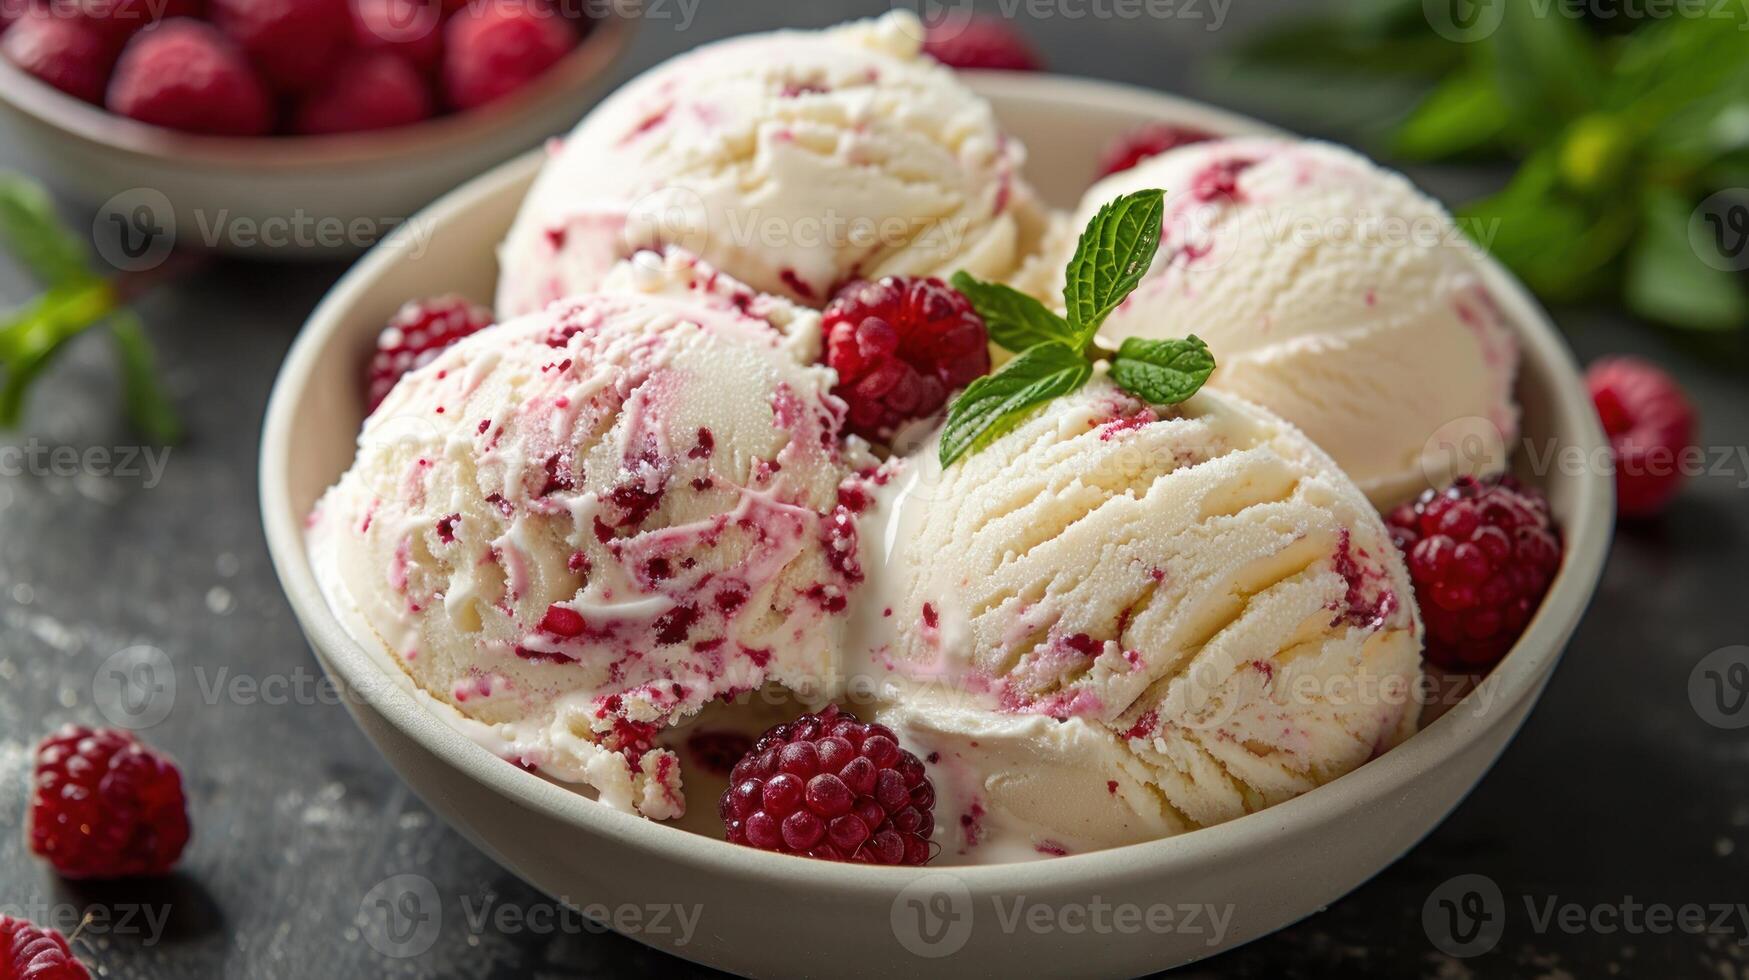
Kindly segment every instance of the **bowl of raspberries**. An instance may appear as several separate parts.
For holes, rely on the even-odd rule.
[[[0,104],[8,111],[8,133],[31,169],[49,176],[63,193],[142,234],[168,231],[176,243],[234,252],[344,254],[361,250],[455,184],[569,126],[588,106],[588,89],[602,77],[630,35],[629,18],[589,14],[567,0],[0,0]]]

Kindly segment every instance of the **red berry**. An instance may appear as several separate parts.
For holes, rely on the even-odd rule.
[[[235,136],[262,136],[272,128],[273,110],[264,88],[240,50],[211,25],[184,17],[160,22],[134,36],[125,49],[109,86],[106,104],[111,111],[148,123],[185,131]]]
[[[885,726],[861,723],[832,704],[817,715],[809,714],[766,731],[733,768],[730,788],[718,802],[728,841],[762,849],[832,860],[895,865],[920,865],[928,861],[933,823],[934,790],[918,757],[900,748]]]
[[[1163,123],[1142,126],[1122,135],[1109,146],[1101,158],[1099,176],[1103,177],[1133,168],[1143,160],[1179,147],[1214,139],[1213,135],[1200,130]]]
[[[138,31],[159,20],[175,17],[198,17],[201,12],[201,0],[50,0],[52,8],[57,12],[82,18],[114,40],[118,46]]]
[[[838,372],[839,383],[835,391],[849,406],[849,430],[872,439],[887,440],[901,423],[930,416],[942,408],[950,392],[989,372],[988,331],[966,297],[934,278],[889,277],[874,282],[858,281],[840,290],[824,311],[827,363]]]
[[[1643,360],[1625,357],[1604,359],[1593,364],[1587,372],[1587,383],[1614,456],[1618,512],[1625,517],[1655,516],[1677,494],[1684,480],[1682,460],[1695,446],[1697,414],[1674,379],[1656,366]]]
[[[90,973],[73,955],[65,936],[51,928],[40,928],[24,920],[0,915],[0,978],[7,980],[90,980]]]
[[[431,0],[351,0],[352,30],[353,43],[360,49],[385,51],[399,55],[421,72],[429,72],[435,69],[441,54],[443,8]]]
[[[457,296],[445,296],[405,304],[379,335],[376,351],[369,363],[367,373],[367,409],[373,412],[403,375],[431,361],[439,352],[460,340],[492,324],[492,312]]]
[[[171,868],[188,842],[190,830],[180,772],[168,758],[138,742],[131,733],[116,729],[94,729],[70,725],[43,740],[37,749],[30,808],[29,840],[32,851],[47,860],[60,874],[73,878],[108,878],[163,874]]]
[[[432,112],[431,101],[425,85],[413,67],[399,56],[383,51],[353,51],[347,53],[331,72],[324,85],[302,98],[292,119],[294,131],[305,134],[325,134],[383,129],[410,124],[429,117]]]
[[[446,26],[442,68],[443,89],[448,104],[457,109],[472,109],[518,91],[564,57],[577,43],[577,32],[561,14],[540,0],[498,0],[472,4],[453,16]]]
[[[25,12],[0,38],[0,54],[26,72],[62,91],[88,102],[101,103],[118,48],[114,41],[91,20],[37,6]]]
[[[1405,555],[1427,628],[1427,659],[1446,669],[1464,671],[1487,669],[1503,657],[1528,625],[1560,566],[1563,548],[1545,497],[1509,477],[1493,484],[1466,477],[1444,491],[1428,490],[1416,501],[1399,506],[1388,518],[1393,539]]]
[[[953,20],[929,27],[923,45],[923,51],[945,65],[959,69],[987,69],[1025,71],[1037,71],[1043,69],[1043,61],[1025,38],[1004,20],[987,17],[974,17],[967,21]]]
[[[311,90],[327,81],[327,74],[352,35],[352,23],[346,0],[210,0],[212,21],[243,48],[269,86],[281,93],[294,94]]]

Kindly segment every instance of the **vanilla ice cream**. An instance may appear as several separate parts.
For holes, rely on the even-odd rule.
[[[1417,729],[1421,629],[1406,571],[1381,519],[1358,489],[1298,430],[1255,405],[1207,390],[1172,411],[1146,407],[1101,377],[943,472],[926,451],[899,486],[886,574],[891,576],[893,641],[872,651],[866,668],[890,684],[879,717],[927,760],[938,790],[937,839],[954,860],[983,861],[1083,851],[1158,838],[1221,822],[1293,797],[1359,766]]]
[[[845,281],[894,274],[946,275],[961,269],[989,278],[1002,278],[1020,265],[1043,226],[1043,214],[1019,176],[1024,150],[1000,132],[990,107],[943,67],[921,53],[922,27],[912,14],[897,13],[820,32],[783,31],[715,43],[659,66],[628,84],[591,112],[544,167],[500,252],[499,317],[515,316],[567,295],[596,288],[615,263],[639,250],[679,245],[757,290],[821,307]]]
[[[676,817],[685,808],[676,756],[654,744],[660,730],[714,700],[774,683],[817,693],[828,674],[849,593],[861,577],[855,563],[856,515],[838,502],[861,443],[838,438],[845,407],[830,392],[835,375],[812,362],[819,343],[817,314],[749,291],[697,264],[648,254],[613,275],[622,292],[577,297],[471,336],[402,380],[364,426],[354,466],[320,502],[312,519],[312,550],[331,602],[359,639],[390,657],[461,725],[514,762],[596,789],[603,802],[658,818]]]
[[[1104,325],[1106,336],[1180,337],[1193,332],[1208,342],[1219,366],[1209,385],[1264,405],[1303,430],[1381,507],[1393,505],[1436,482],[1499,471],[1519,426],[1513,391],[1518,349],[1480,275],[1477,254],[1442,207],[1403,178],[1346,149],[1318,142],[1242,139],[1195,144],[1162,154],[1089,189],[1073,227],[1082,228],[1102,204],[1124,193],[1157,186],[1167,191],[1164,236],[1151,273]]]

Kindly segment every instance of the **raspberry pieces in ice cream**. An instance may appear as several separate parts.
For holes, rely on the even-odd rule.
[[[877,717],[933,763],[943,847],[963,860],[995,860],[1095,849],[1167,836],[1227,820],[1298,795],[1357,767],[1416,731],[1421,630],[1409,581],[1381,518],[1331,460],[1292,426],[1248,403],[1206,389],[1174,409],[1147,407],[1101,378],[1051,403],[1021,426],[941,471],[926,452],[898,499],[896,641],[871,669],[888,671],[899,692]]]
[[[1484,283],[1479,257],[1442,207],[1403,178],[1346,149],[1313,141],[1242,139],[1203,142],[1170,150],[1093,186],[1071,226],[1079,228],[1108,200],[1145,187],[1166,189],[1164,234],[1148,276],[1104,324],[1108,337],[1174,337],[1193,330],[1208,343],[1219,366],[1209,386],[1257,402],[1306,432],[1382,508],[1458,476],[1498,473],[1519,428],[1513,389],[1518,357],[1516,342]]]
[[[425,693],[459,711],[470,731],[510,760],[566,781],[589,784],[608,804],[664,819],[684,812],[677,758],[652,742],[657,732],[713,701],[774,682],[799,690],[819,690],[858,568],[844,553],[855,548],[855,516],[838,502],[862,443],[840,444],[844,405],[830,394],[833,373],[811,362],[818,345],[819,316],[802,310],[768,320],[735,307],[728,286],[697,296],[662,290],[581,296],[468,337],[405,377],[365,424],[354,466],[317,506],[311,538],[330,601],[360,640],[393,657]]]

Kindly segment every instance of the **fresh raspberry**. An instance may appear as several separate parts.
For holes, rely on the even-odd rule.
[[[987,69],[1021,71],[1038,71],[1044,67],[1042,59],[1024,37],[1004,20],[988,17],[974,17],[965,22],[950,22],[929,27],[923,43],[923,51],[945,65],[958,69]]]
[[[303,97],[293,116],[293,130],[305,134],[325,134],[383,129],[410,124],[428,118],[432,112],[431,101],[425,85],[414,68],[400,56],[384,51],[350,51],[335,67],[323,86]]]
[[[386,51],[401,56],[421,72],[434,72],[441,55],[443,8],[432,0],[351,0],[352,36],[354,45],[361,49]]]
[[[63,875],[72,878],[112,878],[166,873],[187,845],[190,831],[180,772],[171,760],[137,741],[130,732],[70,725],[47,737],[37,748],[28,832],[31,849]]]
[[[352,23],[346,0],[210,0],[212,21],[243,48],[268,85],[281,94],[298,94],[320,86],[352,35]]]
[[[1674,379],[1654,365],[1641,359],[1623,357],[1600,360],[1591,366],[1585,377],[1603,426],[1610,439],[1614,459],[1618,511],[1623,517],[1655,516],[1678,492],[1685,478],[1679,461],[1695,447],[1697,414]]]
[[[889,276],[874,282],[858,281],[841,289],[824,311],[828,364],[839,373],[839,385],[835,392],[849,404],[849,430],[876,440],[887,440],[902,422],[930,416],[942,408],[949,393],[990,371],[987,328],[966,297],[935,278]]]
[[[472,109],[518,91],[564,57],[577,44],[577,33],[564,17],[541,0],[498,0],[470,5],[453,16],[446,25],[442,69],[443,88],[448,104],[457,109]]]
[[[88,102],[101,103],[118,50],[117,44],[90,20],[39,7],[26,11],[0,38],[0,54],[24,71],[60,90]]]
[[[1146,125],[1123,134],[1108,147],[1101,159],[1099,173],[1101,178],[1133,168],[1143,160],[1180,147],[1214,139],[1213,135],[1197,129],[1162,123]]]
[[[0,915],[0,978],[7,980],[90,980],[90,973],[72,954],[67,940],[58,930],[41,928],[21,919]]]
[[[239,49],[213,26],[186,17],[159,23],[135,35],[124,50],[109,87],[106,103],[110,111],[149,123],[185,131],[233,136],[255,136],[267,133],[273,126],[273,108],[256,74]]]
[[[1465,477],[1444,491],[1427,490],[1416,501],[1399,506],[1388,518],[1393,540],[1404,552],[1427,628],[1427,656],[1433,663],[1450,670],[1469,671],[1487,669],[1505,655],[1530,622],[1560,565],[1563,547],[1544,496],[1509,477],[1492,484]]]
[[[81,18],[114,40],[118,49],[128,38],[156,21],[176,17],[197,17],[201,12],[201,0],[50,0],[50,6],[58,13]]]
[[[729,841],[762,849],[831,860],[890,865],[921,865],[929,861],[935,790],[917,756],[900,748],[892,731],[878,724],[864,724],[830,704],[825,710],[767,730],[732,770],[730,789],[720,798],[719,809]]]
[[[398,311],[378,337],[376,352],[369,362],[367,374],[367,397],[369,410],[373,412],[403,375],[431,361],[441,351],[462,339],[492,324],[492,312],[461,297],[452,295],[407,303]]]

